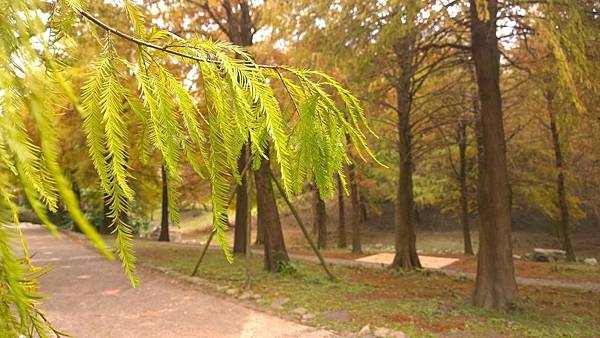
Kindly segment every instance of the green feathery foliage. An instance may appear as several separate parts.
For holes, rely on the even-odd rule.
[[[50,57],[48,42],[42,37],[47,28],[36,9],[40,8],[36,1],[12,1],[1,0],[0,8],[3,14],[0,18],[0,159],[0,270],[0,332],[15,336],[22,335],[46,337],[62,334],[53,329],[37,306],[39,299],[37,278],[47,270],[32,266],[26,241],[20,228],[13,192],[16,187],[6,184],[17,181],[33,209],[52,233],[57,234],[54,226],[46,215],[46,210],[56,211],[59,198],[69,211],[82,231],[87,234],[97,248],[108,258],[112,256],[90,224],[83,216],[68,182],[62,174],[58,161],[58,130],[56,125],[59,97],[72,97],[71,93],[64,92],[65,82],[56,72],[58,63]]]

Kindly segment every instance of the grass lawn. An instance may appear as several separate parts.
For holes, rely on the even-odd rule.
[[[482,310],[468,305],[469,295],[473,287],[473,281],[464,278],[447,276],[440,273],[427,271],[404,273],[360,268],[334,267],[333,272],[338,278],[337,282],[328,281],[319,266],[311,263],[292,263],[297,271],[275,274],[262,272],[262,257],[253,257],[249,263],[252,276],[252,292],[262,296],[257,300],[245,300],[252,305],[270,311],[277,311],[280,315],[300,321],[300,316],[293,313],[300,306],[315,316],[306,322],[311,325],[322,326],[343,333],[356,332],[366,325],[402,330],[410,337],[462,337],[499,336],[522,337],[598,337],[600,333],[600,293],[566,289],[542,287],[520,287],[520,300],[516,309],[507,313]],[[214,251],[208,253],[199,271],[199,283],[207,288],[224,292],[230,289],[230,298],[242,293],[245,279],[245,266],[243,258],[238,258],[231,266],[226,262],[222,254]],[[136,246],[137,255],[142,265],[161,268],[189,275],[200,252],[199,248],[176,246],[146,241],[137,241]],[[327,320],[328,314],[334,311],[345,311],[351,314],[352,320]],[[282,299],[289,299],[280,309],[274,310],[271,304]]]

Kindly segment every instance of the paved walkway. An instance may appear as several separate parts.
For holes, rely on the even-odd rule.
[[[131,288],[118,263],[107,261],[75,239],[65,236],[60,240],[53,239],[45,230],[38,227],[27,227],[25,232],[35,263],[39,265],[53,264],[54,269],[41,279],[43,295],[48,297],[43,303],[42,308],[56,327],[77,337],[127,338],[140,337],[180,338],[189,337],[332,337],[331,333],[289,321],[247,308],[234,302],[205,294],[200,290],[157,272],[141,269],[138,274],[142,285],[135,289]]]

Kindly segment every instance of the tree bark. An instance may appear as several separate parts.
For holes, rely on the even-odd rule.
[[[226,33],[232,43],[244,47],[253,45],[253,36],[252,30],[253,24],[248,1],[239,1],[234,5],[238,8],[233,9],[230,1],[226,0],[221,3],[225,9],[227,24]],[[248,229],[249,218],[247,216],[249,212],[248,189],[247,174],[242,175],[240,184],[236,188],[236,206],[234,228],[234,245],[233,250],[234,254],[244,254],[246,250],[246,229]],[[240,158],[238,161],[238,170],[242,172],[248,157],[246,145],[241,150]],[[262,244],[262,236],[257,226],[257,231],[256,244]],[[206,6],[210,6],[207,2]]]
[[[317,231],[317,245],[319,249],[323,249],[327,247],[327,239],[326,210],[325,203],[322,198],[318,189],[315,183],[315,188],[313,194],[313,223]]]
[[[316,212],[316,208],[317,208],[315,196],[317,189],[316,184],[312,181],[309,185],[309,190],[311,191],[312,195],[313,198],[311,202],[312,202],[313,214]],[[315,221],[316,217],[317,216],[313,215],[313,220],[311,223],[311,234],[313,238],[317,238],[319,233],[319,229],[318,227],[319,225],[317,221]],[[318,238],[316,241],[318,242]]]
[[[263,227],[262,223],[258,222],[258,219],[257,221],[256,228],[256,232],[255,245],[263,245],[264,243],[264,234]]]
[[[246,241],[249,218],[248,215],[249,209],[247,176],[245,172],[241,177],[241,182],[236,188],[236,204],[234,230],[234,243],[233,252],[236,254],[245,254],[246,250]],[[238,161],[238,170],[241,174],[244,168],[248,158],[246,145],[244,146],[240,157]]]
[[[161,166],[162,190],[162,197],[161,214],[160,233],[158,241],[163,241],[170,242],[169,233],[169,215],[168,194],[168,190],[167,175],[166,170],[164,165]]]
[[[483,148],[482,168],[480,168],[479,211],[481,222],[476,283],[473,298],[474,305],[481,307],[507,311],[517,299],[517,287],[515,279],[512,254],[510,192],[506,161],[505,140],[499,79],[499,57],[498,40],[496,36],[497,0],[487,0],[487,9],[490,20],[484,21],[479,19],[475,0],[470,0],[470,9],[472,44],[472,53],[475,66],[481,109],[481,120]]]
[[[100,234],[110,234],[110,227],[112,222],[109,215],[110,215],[110,211],[109,198],[106,194],[103,194],[103,221],[100,226],[99,231]]]
[[[467,255],[474,255],[470,233],[468,197],[467,178],[467,166],[466,151],[467,145],[466,124],[463,118],[461,116],[458,126],[459,166],[459,174],[460,196],[460,221],[462,226],[463,232],[464,253]]]
[[[350,226],[352,230],[352,253],[358,254],[362,254],[362,238],[361,229],[360,214],[359,195],[357,182],[356,175],[356,166],[352,163],[348,166],[349,172],[350,198],[351,205],[350,216]]]
[[[564,174],[566,167],[563,157],[555,110],[553,106],[553,100],[554,98],[552,93],[547,93],[545,95],[548,107],[548,111],[550,116],[550,127],[555,157],[555,166],[557,173],[556,184],[557,182],[557,197],[560,214],[559,227],[559,235],[562,242],[563,249],[566,253],[566,257],[568,261],[575,261],[576,259],[571,237],[571,233],[570,218],[567,197],[565,178]]]
[[[359,222],[363,223],[368,221],[368,216],[367,203],[367,199],[365,195],[361,190],[359,193],[359,207],[360,205],[359,212]]]
[[[338,190],[338,244],[338,248],[345,248],[347,245],[346,233],[345,210],[344,192],[341,177],[340,179],[339,174],[337,178]]]
[[[398,142],[399,164],[397,195],[395,209],[395,257],[390,267],[410,270],[422,267],[421,266],[416,250],[415,215],[412,174],[413,168],[411,149],[411,130],[410,121],[411,99],[412,59],[414,37],[410,36],[400,41],[394,48],[399,61],[400,76],[396,86],[398,121],[397,128],[399,137]]]
[[[279,215],[272,186],[270,172],[270,161],[266,159],[262,159],[261,164],[258,170],[254,172],[255,178],[257,195],[258,223],[262,228],[262,234],[264,237],[264,267],[266,271],[278,272],[282,265],[289,261],[284,239]],[[265,152],[268,157],[268,148]]]
[[[84,211],[82,205],[82,197],[81,190],[75,179],[73,177],[72,182],[72,188],[75,195],[80,208],[83,213]],[[81,230],[78,225],[74,222],[73,223],[72,230],[75,232],[81,233]]]

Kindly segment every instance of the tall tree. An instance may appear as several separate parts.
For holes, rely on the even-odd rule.
[[[344,196],[344,190],[343,183],[339,174],[337,179],[338,187],[338,230],[338,245],[337,243],[338,248],[344,248],[347,246],[346,231],[345,203]]]
[[[313,223],[317,233],[317,244],[320,249],[323,249],[327,247],[327,221],[326,208],[325,203],[317,187],[314,188],[313,195]]]
[[[357,181],[356,174],[356,169],[353,163],[348,166],[350,186],[350,200],[351,204],[350,217],[350,225],[352,232],[352,252],[356,254],[362,254],[362,237],[360,215],[360,211],[359,194]]]
[[[556,107],[554,104],[554,94],[548,91],[544,95],[547,103],[550,125],[550,129],[554,153],[555,167],[557,172],[556,179],[556,190],[560,216],[559,225],[559,236],[563,243],[562,245],[568,261],[575,261],[576,259],[571,237],[571,226],[570,221],[569,208],[567,200],[567,196],[565,178],[566,165],[563,156],[563,151],[561,146],[560,135],[558,127]]]
[[[466,255],[474,255],[471,239],[469,213],[468,191],[467,172],[468,174],[467,162],[467,124],[464,117],[460,116],[457,128],[457,134],[459,153],[459,173],[460,199],[460,222],[462,227],[464,252]]]
[[[254,172],[254,176],[257,188],[261,193],[257,193],[257,211],[258,223],[262,225],[264,252],[264,266],[265,270],[275,272],[279,271],[285,263],[289,261],[282,230],[279,214],[276,208],[272,208],[269,206],[276,204],[274,191],[272,185],[270,163],[269,161],[261,161],[259,169]]]
[[[231,42],[242,47],[247,47],[253,45],[253,38],[255,31],[251,10],[251,4],[247,1],[243,0],[235,1],[226,0],[222,1],[220,5],[215,5],[208,1],[202,3],[188,0],[201,8],[208,17],[214,21]],[[250,219],[247,216],[249,211],[248,190],[248,183],[247,185],[248,174],[244,173],[240,178],[240,181],[236,188],[236,193],[234,233],[234,244],[233,253],[245,254],[246,250],[246,232],[249,228],[248,223]],[[242,172],[248,160],[247,151],[244,146],[241,151],[238,161],[238,171]],[[257,194],[263,193],[260,189],[257,184]],[[278,207],[273,204],[262,208]]]
[[[237,254],[245,254],[247,242],[246,238],[247,236],[247,232],[250,228],[248,223],[252,220],[248,216],[249,212],[248,179],[248,174],[244,173],[240,179],[240,183],[236,188],[236,202],[234,230],[234,245],[233,252]],[[238,171],[242,172],[246,166],[246,163],[249,159],[246,147],[243,147],[238,163]]]
[[[395,83],[395,87],[397,103],[396,108],[397,116],[399,166],[398,167],[398,180],[395,215],[395,226],[396,230],[395,245],[395,255],[392,266],[405,269],[420,268],[421,266],[416,250],[415,215],[413,184],[413,165],[411,147],[412,139],[410,115],[415,68],[413,61],[415,53],[416,32],[412,29],[394,45],[394,52],[398,60],[399,75]],[[415,17],[408,17],[411,23]],[[416,6],[414,2],[411,7]],[[410,12],[416,10],[411,8]]]
[[[99,233],[102,234],[109,234],[110,232],[111,219],[110,214],[110,203],[108,200],[109,197],[107,195],[103,194],[102,203],[103,201],[103,218],[99,228]]]
[[[498,0],[481,1],[470,0],[470,10],[471,46],[481,106],[481,128],[483,147],[483,157],[479,181],[480,188],[479,195],[480,232],[476,283],[473,299],[474,304],[481,307],[506,310],[512,307],[517,297],[517,288],[514,271],[512,252],[511,229],[511,201],[506,158],[506,151],[500,88],[500,71],[499,67],[500,57],[497,34]]]
[[[164,165],[161,165],[162,194],[161,214],[160,231],[158,240],[161,241],[166,241],[166,242],[170,241],[169,232],[169,199],[168,194],[169,192],[167,180],[168,180],[165,167]]]
[[[254,25],[251,14],[251,6],[248,1],[242,0],[233,3],[229,0],[225,0],[221,3],[225,13],[224,22],[222,23],[211,7],[212,6],[207,0],[202,6],[212,19],[216,21],[220,28],[232,43],[243,47],[247,47],[253,45]],[[234,253],[244,254],[246,251],[246,233],[249,228],[248,223],[250,220],[247,216],[249,212],[248,189],[248,174],[244,173],[240,179],[240,183],[236,188],[236,204],[234,229]],[[240,158],[238,160],[238,171],[242,172],[248,160],[247,150],[244,146],[241,150]],[[276,207],[276,205],[269,205],[268,207]]]

